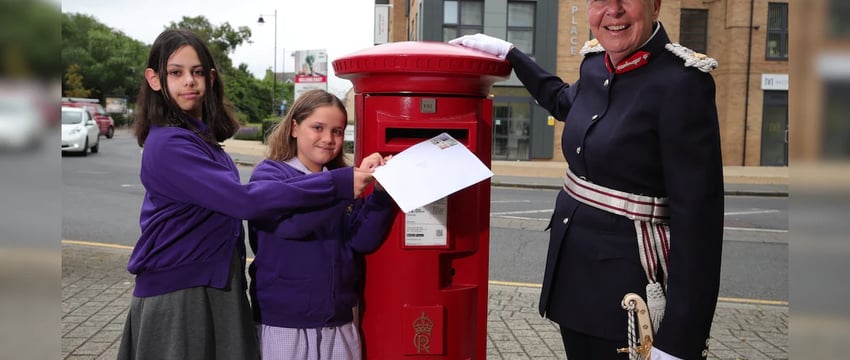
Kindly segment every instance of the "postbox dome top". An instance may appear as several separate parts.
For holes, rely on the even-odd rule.
[[[383,44],[361,50],[337,59],[332,63],[336,76],[352,81],[356,93],[409,93],[454,94],[487,96],[491,87],[494,82],[508,79],[511,72],[511,66],[509,62],[489,54],[455,45],[439,42],[406,41]]]

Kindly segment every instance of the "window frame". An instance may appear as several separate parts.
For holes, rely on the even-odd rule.
[[[826,32],[829,37],[836,39],[850,39],[850,23],[847,22],[848,17],[850,17],[850,2],[843,0],[829,0],[829,10],[827,14],[828,18],[826,23],[827,27]]]
[[[460,36],[467,34],[484,33],[484,0],[452,0],[448,1],[443,1],[443,9],[444,13],[443,17],[442,32],[443,41],[445,42]],[[472,25],[462,23],[463,13],[463,3],[479,3],[481,11],[480,15],[481,23]],[[446,4],[453,1],[457,6],[457,17],[454,23],[446,23],[445,12]],[[446,33],[447,29],[453,29],[455,35],[447,38]]]
[[[506,14],[506,40],[512,43],[525,53],[529,55],[534,55],[536,47],[535,45],[536,39],[535,32],[537,21],[537,3],[533,1],[511,0],[507,1]],[[510,24],[511,14],[510,10],[512,4],[516,4],[526,6],[531,6],[531,26],[513,26]],[[517,46],[517,42],[512,39],[510,35],[512,31],[517,32],[526,32],[531,34],[530,48],[524,48]]]
[[[684,46],[689,48],[699,53],[707,53],[708,49],[708,24],[709,18],[707,9],[682,8],[680,15],[680,28],[679,43]],[[686,38],[685,34],[697,37],[701,37],[701,47],[696,44],[689,41],[684,41]],[[693,17],[690,16],[699,16],[701,21],[703,21],[703,25],[701,29],[697,29],[693,26],[687,26],[693,24]],[[689,15],[688,21],[684,21],[687,13]]]
[[[765,59],[771,61],[788,61],[788,27],[789,23],[788,16],[788,3],[773,2],[769,2],[768,6],[766,24],[765,47]],[[771,35],[778,35],[780,44],[776,46],[778,50],[778,55],[771,55],[770,50]],[[783,17],[781,20],[782,24],[774,27],[771,23],[771,15],[773,9],[777,9],[774,11],[783,11],[778,15]]]

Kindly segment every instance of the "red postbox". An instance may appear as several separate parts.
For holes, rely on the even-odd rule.
[[[488,180],[464,189],[434,203],[398,216],[386,241],[380,249],[366,257],[365,266],[364,300],[361,306],[365,357],[370,360],[401,359],[486,359],[490,184]],[[507,61],[476,51],[443,43],[429,42],[397,42],[372,47],[335,60],[332,65],[337,76],[351,80],[354,86],[356,119],[355,160],[358,164],[362,156],[375,152],[385,155],[395,154],[445,131],[465,146],[490,168],[492,129],[492,101],[488,96],[493,82],[508,79],[511,69]]]

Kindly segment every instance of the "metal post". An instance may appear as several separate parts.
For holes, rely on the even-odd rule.
[[[276,67],[277,63],[277,10],[275,9],[273,14],[269,14],[265,15],[261,14],[257,22],[261,24],[265,23],[263,16],[273,16],[275,20],[274,31],[274,45],[273,84],[273,111],[277,112],[279,109],[279,105],[276,98],[278,94],[277,93]]]

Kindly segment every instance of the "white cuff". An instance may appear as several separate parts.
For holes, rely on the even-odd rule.
[[[684,360],[682,359],[669,354],[653,346],[651,349],[650,357],[654,360]]]

